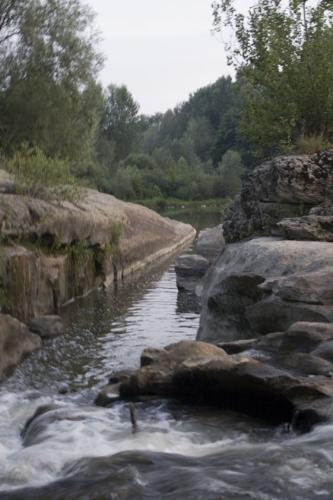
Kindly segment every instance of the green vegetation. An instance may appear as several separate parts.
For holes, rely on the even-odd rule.
[[[312,153],[333,143],[333,12],[332,2],[309,0],[258,0],[245,16],[237,12],[233,0],[214,0],[213,5],[214,25],[216,30],[230,29],[235,39],[228,45],[229,61],[237,70],[236,80],[224,77],[192,94],[187,101],[166,112],[149,116],[139,115],[139,105],[126,87],[111,84],[105,90],[96,82],[103,59],[96,49],[97,36],[92,11],[79,0],[0,0],[0,154],[4,164],[14,174],[18,191],[42,198],[75,200],[78,194],[77,184],[92,186],[126,200],[139,200],[162,211],[171,199],[206,204],[205,200],[232,197],[239,191],[243,173],[264,158],[280,153],[291,152]]]
[[[230,78],[221,78],[217,82],[198,91],[186,102],[172,110],[151,117],[139,116],[137,103],[125,87],[112,86],[108,89],[107,106],[99,133],[98,148],[98,160],[101,168],[95,180],[100,189],[127,200],[173,197],[182,200],[201,200],[234,194],[235,186],[240,186],[240,178],[243,171],[240,153],[230,151],[233,146],[241,149],[241,142],[237,143],[236,133],[231,124],[235,119],[240,104],[237,87]],[[236,161],[235,169],[221,167],[225,157]]]
[[[238,72],[238,79],[247,82],[243,89],[244,109],[241,114],[239,128],[241,135],[253,146],[256,157],[260,158],[267,155],[292,151],[301,138],[320,138],[331,143],[333,131],[333,96],[332,92],[333,64],[333,5],[331,1],[288,0],[258,0],[246,16],[236,11],[233,0],[218,0],[213,3],[215,28],[219,31],[226,27],[233,30],[235,40],[229,46],[229,62],[234,65]]]
[[[80,190],[75,179],[70,173],[67,162],[53,158],[47,157],[44,152],[37,147],[31,148],[25,146],[16,152],[6,165],[7,170],[13,175],[16,191],[19,193],[42,199],[59,201],[68,200],[73,202],[78,201],[82,195],[82,190]]]

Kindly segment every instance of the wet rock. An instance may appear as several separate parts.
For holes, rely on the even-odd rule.
[[[21,360],[23,358],[41,347],[41,340],[39,336],[31,333],[25,325],[17,320],[8,315],[0,314],[0,379],[9,373]]]
[[[110,385],[117,384],[124,381],[128,379],[132,373],[132,370],[128,370],[123,370],[112,372],[109,376],[109,383]]]
[[[26,323],[29,329],[29,330],[39,335],[43,338],[50,338],[58,336],[64,334],[65,330],[63,321],[61,317],[56,315],[48,315],[46,316],[42,316],[36,317]]]
[[[316,413],[319,422],[326,418],[333,393],[333,386],[330,376],[331,364],[311,354],[299,354],[291,358],[285,357],[286,363],[279,358],[280,364],[267,362],[257,359],[249,352],[245,355],[227,355],[225,351],[214,346],[200,342],[184,342],[168,346],[164,349],[146,349],[141,356],[141,369],[133,371],[127,379],[120,383],[119,389],[121,398],[127,399],[141,396],[174,397],[190,403],[211,405],[243,412],[277,423],[292,422],[296,412],[310,409]]]
[[[303,410],[297,411],[293,419],[292,424],[293,428],[303,434],[311,431],[315,425],[326,422],[327,418],[316,411],[312,409],[307,409]]]
[[[177,277],[177,286],[180,291],[194,291],[196,287],[207,271],[210,265],[207,259],[199,255],[180,255],[176,260],[175,269]]]
[[[33,415],[27,420],[21,432],[21,438],[24,440],[28,432],[29,428],[33,423],[39,417],[45,414],[46,413],[56,410],[60,407],[59,406],[54,404],[50,404],[46,405],[43,405],[37,408]]]
[[[222,252],[224,248],[225,244],[223,234],[223,228],[221,224],[217,226],[212,228],[207,228],[199,232],[198,238],[195,245],[195,249],[196,253],[204,257],[212,264]]]
[[[28,447],[41,443],[45,438],[45,432],[49,427],[53,423],[65,420],[72,421],[81,421],[86,419],[86,417],[74,410],[56,405],[45,405],[38,408],[32,417],[27,422],[21,434],[23,446]]]
[[[98,394],[94,402],[96,406],[106,407],[110,405],[119,399],[120,396],[119,391],[120,384],[119,383],[115,383],[113,384],[109,384],[103,387]]]
[[[197,359],[209,357],[210,358],[225,358],[226,354],[222,348],[202,342],[184,341],[180,341],[180,342],[172,344],[162,349],[146,348],[141,355],[141,367],[149,365],[153,365],[166,366],[171,369],[177,366],[186,360],[193,359]]]
[[[120,393],[122,397],[130,397],[144,395],[148,395],[169,396],[175,393],[172,381],[173,371],[186,360],[194,360],[208,357],[214,359],[220,359],[225,357],[226,353],[218,347],[210,345],[205,343],[189,341],[180,341],[182,342],[170,345],[163,349],[145,349],[141,356],[141,369],[133,372],[127,380],[120,384]]]
[[[68,385],[67,384],[63,384],[59,386],[58,390],[58,394],[59,394],[63,395],[68,394],[68,393],[70,389]]]

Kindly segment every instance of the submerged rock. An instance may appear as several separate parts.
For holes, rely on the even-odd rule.
[[[187,291],[191,292],[194,291],[199,282],[203,278],[207,271],[210,265],[209,261],[205,258],[199,255],[190,255],[185,254],[180,256],[176,259],[175,269],[177,277],[177,284],[178,290],[183,291]]]
[[[65,330],[63,321],[61,317],[56,315],[49,315],[45,316],[41,316],[34,318],[27,323],[29,330],[39,335],[43,338],[50,338],[58,336],[63,334]]]
[[[30,332],[26,325],[8,315],[0,314],[0,380],[18,365],[17,364],[26,356],[41,347],[41,340],[39,336]]]
[[[201,230],[194,246],[195,254],[187,254],[179,256],[176,261],[175,269],[177,277],[177,286],[179,291],[194,292],[211,265],[223,251],[225,244],[223,236],[222,224],[218,226]]]
[[[49,437],[47,432],[51,424],[63,421],[72,421],[76,422],[85,420],[87,417],[74,410],[70,410],[65,407],[53,404],[49,405],[44,405],[38,408],[32,416],[28,419],[21,433],[22,443],[25,447],[33,446],[42,442]]]

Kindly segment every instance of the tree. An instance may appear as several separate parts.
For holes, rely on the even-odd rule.
[[[96,35],[93,26],[93,15],[90,9],[81,4],[80,0],[28,0],[11,2],[13,8],[5,17],[5,31],[1,30],[8,37],[14,37],[13,42],[7,45],[4,41],[0,47],[6,46],[6,50],[0,50],[0,64],[2,71],[0,78],[0,106],[1,126],[0,148],[7,154],[11,154],[23,142],[39,147],[48,155],[70,160],[72,164],[77,166],[89,161],[97,127],[101,103],[101,91],[95,80],[102,61],[100,55],[95,51]],[[0,9],[0,19],[6,13]]]
[[[237,42],[229,45],[229,63],[235,65],[239,76],[247,79],[247,84],[244,88],[244,110],[242,114],[240,128],[243,135],[256,146],[257,157],[260,157],[289,149],[300,135],[322,135],[329,138],[333,131],[333,95],[331,89],[331,84],[333,73],[333,26],[332,1],[309,2],[305,0],[290,0],[286,3],[282,0],[259,0],[246,17],[236,11],[233,0],[218,0],[213,3],[214,25],[216,30],[221,30],[225,27],[232,27]]]
[[[244,170],[243,164],[239,153],[231,150],[225,153],[219,166],[218,170],[220,182],[220,194],[232,198],[240,191],[241,185],[241,178],[243,174]]]
[[[104,111],[101,122],[99,135],[103,139],[112,144],[114,160],[117,161],[124,159],[127,155],[131,153],[135,142],[137,138],[139,118],[138,114],[139,110],[139,106],[125,85],[119,86],[111,84],[108,88],[105,97],[105,104]]]

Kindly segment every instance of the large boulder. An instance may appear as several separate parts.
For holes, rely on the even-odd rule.
[[[269,235],[278,235],[283,234],[287,237],[295,237],[295,231],[305,239],[327,239],[327,234],[332,235],[332,222],[316,219],[309,228],[309,221],[300,219],[297,225],[279,227],[277,223],[283,219],[288,219],[306,216],[313,214],[325,216],[331,215],[328,207],[332,206],[333,180],[333,150],[313,155],[283,156],[275,158],[260,165],[244,179],[243,186],[240,194],[225,211],[224,218],[224,236],[227,242],[233,242],[251,236],[260,234]]]
[[[205,343],[188,341],[171,345],[163,349],[146,349],[141,355],[141,368],[130,373],[117,382],[117,389],[121,398],[128,399],[143,397],[175,397],[187,402],[206,404],[239,411],[267,419],[275,423],[292,423],[295,428],[301,431],[311,430],[312,425],[331,417],[330,406],[333,389],[331,379],[326,377],[330,363],[314,355],[298,361],[305,366],[307,361],[311,362],[316,376],[309,369],[297,374],[290,373],[285,366],[273,366],[263,362],[247,353],[243,355],[227,355],[223,349]],[[101,399],[97,397],[97,403],[101,404]]]
[[[21,360],[24,357],[41,347],[41,340],[39,336],[32,333],[28,330],[27,326],[8,315],[0,314],[0,380],[12,370]]]
[[[212,228],[207,228],[200,231],[195,245],[195,252],[200,255],[204,257],[212,263],[217,259],[222,252],[224,248],[225,244],[223,234],[223,228],[221,224],[217,226]]]
[[[82,201],[75,204],[67,202],[59,203],[4,192],[0,190],[0,224],[2,239],[0,247],[0,292],[4,299],[0,301],[8,313],[24,321],[36,316],[57,313],[60,307],[77,296],[81,296],[102,285],[107,286],[112,282],[142,268],[154,261],[177,251],[194,239],[196,232],[190,225],[162,217],[148,208],[119,200],[112,196],[89,189],[85,189]]]
[[[264,237],[228,245],[220,258],[207,274],[204,280],[203,302],[198,339],[215,343],[247,338],[276,331],[284,331],[295,322],[300,321],[321,322],[328,323],[333,321],[333,244],[324,242],[294,241],[286,241],[276,238]]]

